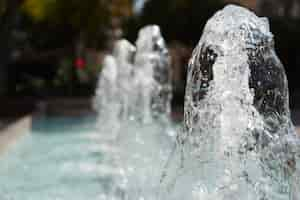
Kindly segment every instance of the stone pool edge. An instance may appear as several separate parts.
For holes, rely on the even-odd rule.
[[[0,130],[0,156],[1,156],[12,146],[17,143],[18,140],[23,136],[30,133],[32,126],[32,115],[28,115],[19,118],[13,122],[9,124],[4,128]]]

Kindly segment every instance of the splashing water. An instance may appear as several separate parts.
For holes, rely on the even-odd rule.
[[[98,119],[98,123],[97,125],[101,132],[105,133],[105,135],[113,137],[114,133],[118,131],[119,127],[119,116],[120,106],[118,90],[117,79],[118,74],[117,67],[117,63],[115,58],[111,55],[107,55],[104,59],[103,64],[103,68],[101,76],[98,81],[98,86],[96,91],[96,95],[94,101],[94,107],[97,111],[99,115]]]
[[[152,122],[154,117],[166,121],[170,118],[171,110],[172,86],[170,58],[163,38],[159,27],[154,25],[144,27],[140,30],[138,38],[136,42],[137,49],[126,40],[121,40],[116,42],[113,55],[108,55],[104,60],[103,71],[99,79],[95,100],[95,110],[99,112],[99,119],[105,118],[108,123],[108,127],[112,127],[109,122],[115,123],[117,118],[122,118],[121,122],[128,119],[137,119],[143,122]],[[100,124],[107,124],[100,120]],[[107,117],[105,113],[112,115]]]
[[[101,170],[110,180],[110,185],[106,192],[101,195],[101,199],[118,199],[122,200],[147,199],[154,198],[158,191],[161,172],[168,157],[173,139],[171,135],[175,135],[172,126],[170,117],[171,109],[171,76],[170,61],[167,48],[161,34],[158,26],[147,26],[140,31],[136,49],[126,40],[117,41],[112,55],[106,57],[102,74],[100,78],[95,100],[95,107],[99,114],[98,126],[100,143],[99,144],[104,151],[104,157],[106,161]],[[103,140],[107,135],[111,136],[109,140]]]
[[[131,106],[130,102],[131,102],[130,98],[133,86],[131,82],[133,71],[132,61],[134,56],[135,51],[135,47],[125,40],[121,40],[116,42],[113,52],[113,55],[108,55],[104,58],[103,65],[103,69],[100,77],[98,82],[98,86],[96,91],[96,95],[94,101],[94,108],[99,114],[97,126],[101,132],[112,138],[116,138],[121,125],[121,120],[129,119],[129,114]]]
[[[170,118],[172,93],[171,73],[170,60],[166,46],[159,27],[154,25],[144,27],[140,30],[136,44],[137,48],[137,52],[135,60],[136,80],[135,80],[137,95],[137,113],[142,113],[141,117],[143,122],[151,122],[153,117],[156,118],[161,117]]]
[[[133,78],[134,80],[134,71],[133,65],[134,57],[136,49],[131,43],[124,39],[117,42],[116,45],[114,52],[114,55],[117,61],[118,67],[119,67],[118,72],[118,86],[121,99],[120,104],[121,102],[121,116],[122,120],[126,120],[129,119],[133,111],[133,106],[131,102],[133,102],[134,101],[132,88],[134,87],[132,80]]]
[[[144,199],[155,199],[159,186],[159,182],[162,170],[170,152],[172,141],[172,137],[169,136],[170,132],[174,132],[171,123],[170,117],[171,105],[171,79],[169,55],[162,37],[158,26],[147,26],[139,32],[138,39],[136,43],[137,48],[134,65],[134,90],[133,98],[137,98],[134,102],[136,109],[133,115],[134,120],[128,121],[123,124],[121,133],[117,145],[119,150],[115,158],[119,161],[118,170],[122,172],[122,177],[116,177],[116,182],[124,183],[122,186],[122,195],[115,194],[113,198],[122,199],[135,200]]]
[[[229,199],[270,200],[291,200],[300,199],[299,189],[300,185],[299,178],[300,174],[299,139],[290,120],[290,113],[288,105],[288,86],[284,69],[274,50],[273,36],[269,29],[268,19],[260,18],[246,9],[236,6],[230,5],[215,14],[206,25],[201,39],[193,54],[189,66],[185,102],[184,130],[177,138],[178,143],[168,163],[161,182],[162,190],[160,199],[184,199],[225,200]]]

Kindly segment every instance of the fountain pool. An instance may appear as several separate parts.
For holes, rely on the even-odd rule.
[[[138,156],[154,154],[157,149],[166,145],[164,137],[160,132],[162,129],[149,125],[142,128],[138,127],[128,126],[125,136],[130,134],[136,137],[128,137],[119,142],[119,148],[114,148],[115,142],[105,140],[97,131],[95,117],[68,118],[50,118],[46,117],[33,120],[33,127],[31,132],[19,140],[16,145],[11,147],[0,159],[0,200],[66,200],[70,199],[75,200],[89,200],[124,199],[124,195],[129,197],[135,196],[133,183],[131,189],[122,186],[128,177],[124,177],[124,172],[130,175],[130,170],[139,168],[140,172],[134,172],[138,174],[144,173],[151,168],[145,168],[146,163],[154,160],[141,160]],[[138,146],[146,146],[142,143],[146,138],[138,138],[143,133],[151,133],[155,132],[159,135],[156,139],[149,134],[147,138],[150,146],[156,145],[157,148],[153,149],[147,148],[147,151],[141,151],[133,156],[127,156],[128,160],[118,160],[113,156],[119,154],[122,149],[126,148],[128,154],[133,153]],[[122,163],[131,163],[139,162],[139,165],[122,165]],[[131,173],[131,181],[136,180]],[[124,191],[132,193],[126,195]],[[157,178],[161,175],[157,172]]]
[[[80,119],[60,118],[48,118],[44,119],[34,120],[32,133],[25,136],[0,159],[0,199],[5,200],[16,200],[20,199],[27,200],[42,199],[46,200],[75,199],[96,199],[99,194],[99,188],[105,187],[105,184],[109,184],[109,180],[100,180],[106,178],[100,176],[96,166],[101,165],[102,159],[102,153],[97,148],[97,141],[90,138],[93,132],[87,128],[90,124],[92,120],[87,118]]]

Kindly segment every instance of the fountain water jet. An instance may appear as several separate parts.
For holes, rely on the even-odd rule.
[[[285,199],[293,200],[300,198],[298,189],[300,185],[299,181],[300,171],[299,139],[291,122],[288,104],[288,90],[287,81],[284,69],[274,50],[274,43],[267,19],[258,17],[246,9],[236,6],[230,5],[215,14],[207,23],[199,43],[193,53],[189,66],[185,102],[184,131],[178,135],[177,141],[178,143],[167,165],[161,183],[162,188],[161,199],[250,199],[280,200]]]
[[[117,68],[116,58],[111,55],[107,55],[103,61],[103,67],[101,75],[98,81],[98,84],[94,101],[94,108],[98,113],[98,120],[97,125],[100,131],[108,135],[114,135],[110,132],[116,133],[119,129],[118,125],[119,117],[119,110],[120,104],[118,96],[117,77],[118,73]]]
[[[128,118],[129,118],[129,112],[131,104],[130,100],[131,92],[133,86],[130,81],[131,81],[133,72],[132,62],[134,55],[135,51],[135,47],[125,40],[120,40],[116,42],[112,55],[108,55],[104,58],[103,65],[103,69],[100,77],[99,78],[98,85],[94,101],[94,107],[97,112],[99,116],[97,125],[99,130],[106,135],[112,138],[116,138],[119,131],[121,125],[120,122]]]
[[[174,127],[170,128],[171,124],[170,116],[171,112],[171,103],[172,93],[170,60],[166,46],[161,34],[158,26],[152,25],[141,28],[136,44],[137,48],[134,65],[134,90],[133,98],[137,99],[133,102],[136,107],[133,118],[137,120],[132,120],[126,123],[118,142],[118,147],[120,150],[117,156],[120,163],[120,171],[125,172],[121,182],[126,182],[124,189],[124,199],[153,199],[158,191],[160,175],[171,148],[172,137],[171,137]]]
[[[115,117],[121,115],[122,121],[129,119],[139,119],[143,122],[152,122],[154,118],[158,118],[163,121],[168,121],[171,113],[172,83],[170,59],[166,46],[159,27],[155,25],[151,25],[141,29],[136,43],[137,49],[126,40],[117,41],[114,48],[113,55],[109,55],[104,61],[104,68],[99,80],[95,101],[95,109],[100,112],[107,113],[106,108],[108,104],[115,108],[112,115]],[[111,95],[110,93],[114,93],[114,97],[113,101],[108,100]],[[99,118],[101,119],[101,113]]]
[[[122,40],[116,43],[113,55],[108,57],[112,60],[105,68],[113,68],[117,73],[113,82],[106,82],[105,73],[101,76],[97,94],[102,94],[94,100],[97,104],[98,100],[102,105],[96,108],[104,115],[99,115],[99,126],[107,127],[107,134],[114,134],[113,140],[105,140],[103,145],[109,150],[102,155],[105,163],[102,167],[101,174],[107,174],[106,170],[109,166],[113,169],[110,177],[111,183],[110,189],[102,195],[104,199],[133,199],[153,197],[159,186],[160,173],[164,167],[164,163],[168,157],[172,139],[169,135],[174,132],[171,126],[170,114],[171,108],[171,72],[168,52],[158,26],[147,26],[140,31],[136,50],[129,42]],[[102,122],[102,118],[107,119],[106,112],[110,106],[116,110],[111,109],[114,113],[114,120],[106,124]],[[113,101],[106,100],[106,92],[110,94],[110,87],[115,88],[116,88],[116,94]],[[99,139],[103,139],[103,131],[100,129]],[[109,83],[115,84],[113,87]],[[105,101],[101,103],[103,97]],[[112,127],[117,126],[116,130]]]
[[[121,101],[121,115],[122,121],[125,121],[130,118],[130,115],[132,115],[134,105],[131,103],[135,100],[133,96],[134,94],[132,90],[134,86],[132,81],[134,78],[134,72],[133,63],[136,49],[131,43],[124,39],[117,41],[115,45],[114,55],[116,59],[118,67],[119,67],[118,72],[118,85]]]
[[[169,119],[171,111],[172,88],[171,71],[170,60],[166,46],[159,27],[155,25],[151,25],[145,27],[140,30],[136,43],[137,49],[137,53],[135,59],[136,81],[137,95],[137,113],[142,113],[142,121],[147,122],[151,122],[153,118],[164,117]]]

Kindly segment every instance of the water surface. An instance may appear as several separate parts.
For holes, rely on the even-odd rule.
[[[101,190],[109,185],[109,178],[102,175],[96,166],[101,166],[103,157],[101,151],[98,147],[98,142],[93,136],[95,132],[92,127],[93,127],[94,118],[45,118],[43,119],[35,119],[33,123],[33,128],[32,133],[25,136],[0,159],[0,199],[3,200],[64,200],[68,199],[79,200],[98,199],[101,195]]]

